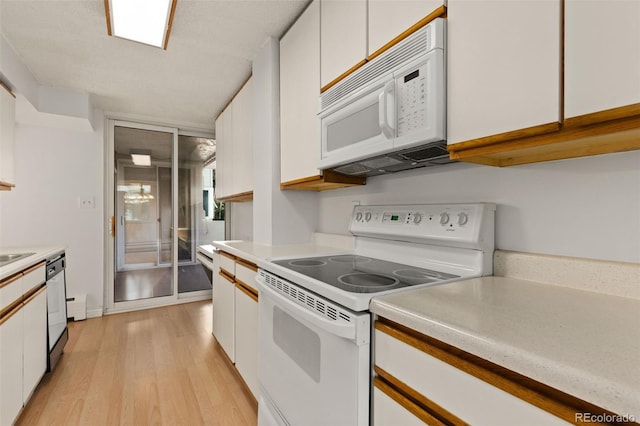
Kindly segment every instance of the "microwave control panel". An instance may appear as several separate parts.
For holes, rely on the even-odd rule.
[[[397,124],[398,128],[397,133],[399,137],[421,129],[427,126],[427,77],[427,67],[423,65],[412,71],[404,74],[396,78],[397,100],[397,111],[398,117]]]

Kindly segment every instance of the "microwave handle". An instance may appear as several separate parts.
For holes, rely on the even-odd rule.
[[[395,81],[392,80],[385,84],[383,92],[379,94],[379,125],[384,135],[389,139],[393,139],[395,136],[395,131],[394,127],[390,124],[388,118],[389,104],[388,100],[391,95],[392,100],[393,98],[395,85]],[[394,122],[395,120],[395,111],[392,109],[391,111],[394,116]]]

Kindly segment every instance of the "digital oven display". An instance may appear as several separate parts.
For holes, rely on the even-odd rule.
[[[397,213],[385,212],[383,215],[382,222],[385,223],[402,223],[406,221],[407,215],[406,213]]]

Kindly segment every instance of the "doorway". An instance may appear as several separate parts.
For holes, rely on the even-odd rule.
[[[126,310],[177,303],[179,299],[211,298],[211,282],[206,272],[196,260],[197,245],[208,243],[204,202],[203,179],[206,164],[210,164],[215,157],[215,140],[210,137],[184,133],[176,129],[113,120],[109,120],[109,164],[114,166],[106,172],[110,178],[110,199],[107,204],[111,218],[111,237],[108,245],[106,311]]]

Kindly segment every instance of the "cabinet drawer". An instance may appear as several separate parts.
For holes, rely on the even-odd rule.
[[[0,313],[4,313],[7,308],[16,301],[21,299],[23,294],[22,286],[22,282],[23,278],[21,273],[9,277],[4,280],[0,281]]]
[[[35,287],[38,287],[46,281],[46,267],[45,261],[22,272],[24,273],[22,283],[22,291],[25,295],[27,293]]]
[[[377,329],[375,333],[375,365],[424,396],[429,400],[463,420],[471,424],[521,424],[524,418],[529,424],[544,425],[567,425],[565,421],[533,405],[451,365],[432,356]]]
[[[249,262],[243,261],[238,259],[236,263],[235,277],[237,281],[240,281],[244,284],[250,287],[257,292],[256,284],[255,279],[257,272],[257,267]]]
[[[220,253],[219,260],[220,268],[227,272],[230,276],[235,276],[235,256],[229,254],[221,251]]]

